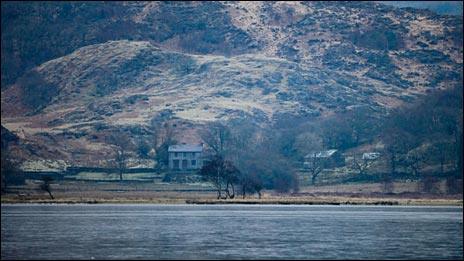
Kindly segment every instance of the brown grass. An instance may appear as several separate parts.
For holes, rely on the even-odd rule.
[[[273,191],[264,191],[262,198],[258,199],[257,195],[249,195],[244,199],[238,194],[235,199],[217,200],[215,191],[210,187],[198,184],[176,184],[141,182],[128,182],[124,183],[112,182],[60,181],[52,185],[52,192],[55,198],[51,200],[47,193],[38,189],[40,181],[29,181],[23,186],[9,187],[6,193],[1,196],[1,203],[64,203],[68,204],[79,203],[111,203],[162,204],[286,204],[301,204],[314,205],[322,204],[339,205],[343,204],[358,205],[450,205],[463,206],[462,194],[455,195],[437,194],[426,194],[413,191],[408,193],[407,186],[413,188],[417,184],[394,184],[399,189],[395,193],[387,194],[379,193],[378,188],[382,184],[360,184],[304,187],[297,193],[280,194]]]

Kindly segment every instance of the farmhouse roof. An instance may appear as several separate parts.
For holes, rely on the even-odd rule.
[[[320,158],[328,158],[332,156],[338,150],[334,149],[330,149],[332,150],[328,150],[316,152],[312,152],[306,155],[305,158],[313,158],[311,157]]]
[[[203,148],[204,147],[200,144],[182,144],[178,145],[170,145],[168,149],[168,152],[202,152]]]

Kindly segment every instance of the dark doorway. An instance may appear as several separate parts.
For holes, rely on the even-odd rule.
[[[182,169],[187,169],[188,163],[188,161],[186,160],[182,160]]]
[[[179,163],[179,160],[173,160],[173,169],[179,169],[180,166],[179,165],[180,161]]]

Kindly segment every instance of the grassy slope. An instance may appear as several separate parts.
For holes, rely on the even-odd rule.
[[[370,3],[350,2],[341,3],[309,2],[250,3],[244,2],[232,2],[223,4],[173,3],[136,3],[123,6],[117,4],[107,8],[97,3],[88,4],[75,3],[54,8],[54,4],[32,3],[28,5],[2,4],[2,29],[11,30],[2,34],[2,49],[2,65],[17,62],[23,67],[23,61],[31,58],[37,48],[48,54],[37,58],[29,67],[34,67],[40,77],[34,83],[46,82],[43,87],[51,86],[59,91],[35,104],[38,114],[23,116],[34,111],[25,104],[21,86],[17,84],[2,92],[2,125],[20,134],[32,152],[14,156],[28,159],[47,158],[55,160],[64,159],[75,164],[99,165],[107,159],[100,155],[111,155],[111,148],[104,142],[101,127],[139,126],[146,127],[152,117],[170,111],[181,120],[198,122],[246,116],[258,122],[271,121],[276,112],[318,116],[342,111],[354,104],[365,104],[376,107],[387,108],[400,105],[428,89],[451,86],[455,82],[462,82],[462,76],[455,72],[462,71],[462,19],[444,16],[433,16],[426,12],[397,10]],[[14,41],[24,43],[19,51],[21,59],[8,59]],[[61,46],[56,50],[49,50],[55,46],[38,34],[58,42],[70,42],[69,46]],[[84,29],[67,26],[76,22],[72,19],[86,21]],[[249,46],[253,42],[259,43],[258,50]],[[225,51],[231,46],[236,46],[232,54]],[[135,36],[129,38],[126,32],[136,32]],[[391,46],[384,46],[383,36]],[[114,31],[116,40],[109,37]],[[40,93],[41,89],[31,89]]]

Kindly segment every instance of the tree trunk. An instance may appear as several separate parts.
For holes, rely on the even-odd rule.
[[[362,167],[360,167],[359,170],[359,175],[364,175],[365,171],[366,170]]]
[[[457,174],[461,174],[462,176],[463,166],[463,160],[462,147],[463,143],[462,132],[460,136],[458,133],[457,148],[457,154],[456,152],[457,160]]]
[[[312,176],[311,181],[312,185],[315,185],[315,182],[317,175],[315,172]]]
[[[221,198],[221,187],[220,180],[219,169],[217,169],[217,179],[216,179],[218,190],[218,199]]]
[[[230,199],[229,186],[229,182],[227,182],[226,185],[225,194],[226,192],[226,200],[228,196]]]
[[[394,153],[393,155],[392,153],[390,161],[391,167],[391,174],[394,175],[395,175],[396,171],[396,161]]]
[[[445,162],[444,158],[440,158],[440,170],[442,177],[444,173],[444,160]]]
[[[462,135],[459,135],[459,133],[456,125],[455,127],[454,133],[455,153],[455,160],[453,166],[454,164],[454,170],[458,173],[462,173]]]
[[[221,192],[221,187],[218,183],[218,188],[217,186],[218,190],[217,192],[218,194],[217,199],[220,199],[222,197]]]
[[[233,184],[229,182],[227,182],[226,191],[226,199],[228,196],[231,200],[232,199],[235,197],[235,192]],[[229,184],[232,188],[232,194],[230,194],[229,188]]]
[[[230,197],[231,199],[235,197],[235,189],[233,183],[231,183],[232,191],[232,196]]]
[[[50,190],[47,190],[47,192],[48,192],[51,199],[55,199],[54,198]]]

